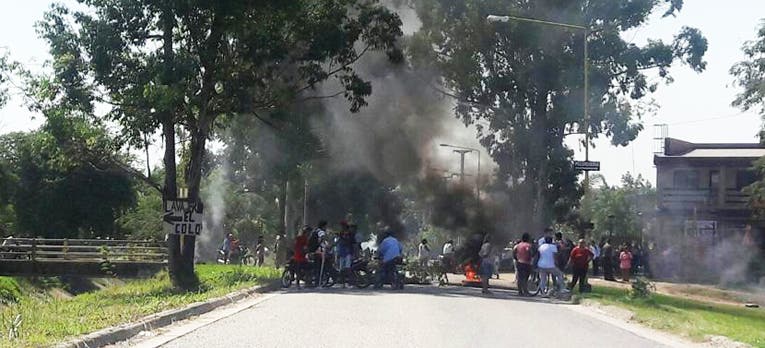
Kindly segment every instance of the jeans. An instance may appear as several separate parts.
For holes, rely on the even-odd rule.
[[[540,288],[544,294],[548,291],[547,284],[547,279],[549,274],[553,275],[557,291],[560,292],[563,287],[563,274],[556,266],[551,268],[539,268],[540,284]]]
[[[588,269],[587,267],[577,267],[575,266],[572,268],[573,272],[573,278],[571,284],[569,285],[569,289],[573,290],[574,286],[576,286],[577,282],[579,283],[579,289],[580,293],[584,292],[586,282],[586,278]]]
[[[398,271],[394,260],[382,263],[377,273],[377,280],[374,288],[382,288],[383,284],[390,278],[392,277],[391,282],[391,286],[395,289],[399,287]]]
[[[529,294],[528,287],[528,282],[530,274],[532,270],[532,266],[529,264],[517,262],[516,269],[517,273],[517,277],[519,292],[521,295],[525,295]]]

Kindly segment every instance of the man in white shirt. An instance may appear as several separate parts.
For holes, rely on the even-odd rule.
[[[548,237],[552,238],[553,231],[552,228],[548,227],[544,230],[543,236],[538,239],[537,244],[538,242],[538,247],[540,247],[545,244],[545,239]]]
[[[539,258],[537,265],[540,278],[540,288],[544,296],[547,296],[548,292],[547,283],[547,279],[549,274],[553,275],[556,288],[558,293],[563,292],[563,273],[555,266],[555,256],[558,252],[558,249],[556,245],[552,243],[552,236],[545,236],[545,243],[538,248]]]
[[[455,268],[454,263],[454,247],[453,240],[448,240],[444,245],[442,251],[444,263],[445,267],[448,272],[453,272]]]
[[[422,240],[418,247],[418,258],[421,266],[423,267],[427,266],[427,262],[430,256],[430,249],[428,245],[427,239],[422,239]]]

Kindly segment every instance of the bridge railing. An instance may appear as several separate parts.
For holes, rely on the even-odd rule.
[[[124,240],[78,239],[51,239],[29,238],[5,238],[0,246],[0,260],[23,260],[35,262],[64,262],[68,261],[85,262],[120,262],[129,263],[133,262],[140,263],[165,263],[167,259],[167,249],[163,242],[149,241]]]

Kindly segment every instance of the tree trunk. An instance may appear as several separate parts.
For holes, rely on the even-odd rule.
[[[532,153],[534,167],[533,170],[535,174],[534,182],[535,200],[532,222],[536,229],[540,230],[546,226],[545,213],[547,209],[545,192],[547,188],[547,184],[548,180],[547,176],[548,150],[549,152],[547,129],[547,92],[539,91],[538,90],[532,112],[533,117],[532,122],[532,140],[534,144],[532,148],[533,154]]]
[[[279,228],[279,234],[283,234],[287,232],[287,197],[290,195],[286,192],[289,188],[289,180],[285,177],[281,183],[281,189],[279,193],[279,215],[280,219]]]
[[[174,234],[167,234],[168,258],[168,269],[171,280],[175,286],[186,288],[193,288],[198,282],[193,269],[193,238],[192,236],[191,264],[188,259],[188,250],[189,240],[182,242],[181,236]],[[163,111],[162,124],[165,143],[165,151],[163,160],[165,168],[164,200],[176,200],[178,196],[175,136],[175,116],[172,109]],[[175,83],[174,69],[173,32],[175,21],[173,10],[170,6],[164,8],[160,20],[162,27],[164,69],[162,76],[162,83],[169,86]]]

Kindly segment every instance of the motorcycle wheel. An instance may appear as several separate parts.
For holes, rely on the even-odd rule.
[[[354,277],[355,277],[356,287],[362,289],[367,287],[372,284],[371,283],[371,273],[364,269],[360,269],[355,272]]]
[[[254,266],[256,262],[255,258],[252,256],[245,256],[247,257],[243,258],[242,263],[244,265],[250,266]]]
[[[336,276],[329,273],[327,273],[324,275],[324,279],[322,279],[322,287],[324,287],[328,288],[334,286],[336,281]]]
[[[291,285],[295,277],[294,278],[294,273],[289,270],[284,270],[281,277],[281,284],[283,288],[289,288]]]
[[[540,290],[540,277],[538,272],[533,272],[529,278],[527,285],[527,288],[529,292],[532,296],[535,296],[539,294]]]

